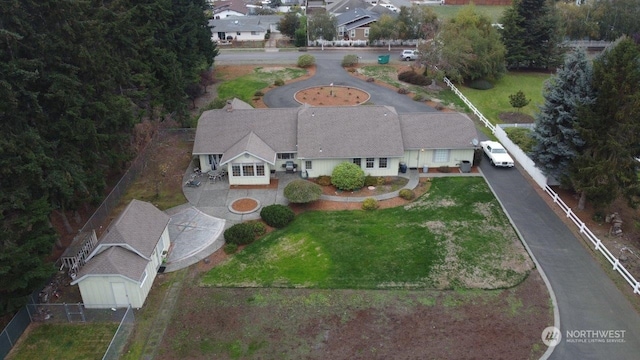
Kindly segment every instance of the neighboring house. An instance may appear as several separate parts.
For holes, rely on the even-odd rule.
[[[267,31],[274,33],[278,32],[277,25],[282,17],[278,15],[252,15],[248,16],[229,17],[222,19],[214,19],[209,21],[209,25],[212,29],[212,41],[234,40],[237,41],[257,41],[264,40]]]
[[[350,11],[357,8],[366,9],[371,8],[372,4],[364,0],[341,0],[333,2],[326,2],[326,10],[330,13],[336,15],[336,16]]]
[[[241,16],[245,16],[249,14],[250,10],[247,5],[243,0],[225,0],[213,2],[211,6],[214,19],[223,19],[228,17]]]
[[[170,217],[150,203],[137,200],[132,200],[122,213],[106,230],[99,241],[96,247],[87,258],[86,262],[71,285],[78,284],[85,308],[114,308],[131,306],[135,308],[142,307],[170,245],[169,233],[167,227]]]
[[[478,137],[472,120],[460,113],[435,113],[397,114],[393,107],[376,105],[347,107],[311,107],[305,104],[297,108],[254,109],[242,101],[233,100],[223,109],[206,111],[199,118],[192,155],[199,157],[201,169],[205,172],[214,169],[227,168],[230,185],[244,185],[269,184],[271,172],[283,171],[286,161],[293,161],[304,176],[313,177],[331,174],[335,166],[344,161],[356,163],[368,174],[374,176],[397,176],[401,161],[411,168],[427,166],[459,166],[461,161],[473,161],[474,150],[473,139]]]
[[[353,40],[369,40],[369,33],[370,25],[379,20],[379,14],[362,8],[356,8],[354,9],[336,16],[337,24],[337,29],[338,39]]]

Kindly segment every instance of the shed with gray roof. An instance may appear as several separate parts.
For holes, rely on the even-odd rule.
[[[78,284],[82,296],[83,302],[87,308],[109,308],[126,307],[130,305],[135,308],[142,307],[164,258],[169,250],[170,242],[167,226],[169,222],[169,216],[158,209],[152,204],[134,199],[108,228],[102,235],[96,247],[88,257],[86,263],[78,273],[76,278],[71,284]]]

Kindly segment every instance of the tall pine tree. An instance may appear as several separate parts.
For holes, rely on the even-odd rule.
[[[583,51],[576,51],[569,54],[563,66],[557,71],[556,75],[546,82],[544,94],[545,101],[536,117],[536,126],[531,135],[536,141],[530,155],[540,169],[547,175],[553,177],[566,184],[569,182],[570,167],[584,145],[584,141],[576,128],[579,118],[579,112],[583,107],[592,105],[596,99],[592,87],[592,69],[591,64]]]
[[[640,47],[632,39],[624,38],[604,52],[594,61],[593,84],[597,98],[594,104],[581,114],[578,125],[579,132],[585,143],[581,153],[575,160],[571,169],[571,178],[575,188],[579,191],[599,209],[604,209],[620,196],[624,197],[633,205],[637,204],[640,191],[637,173],[637,163],[636,158],[640,156],[640,80]]]
[[[505,11],[501,21],[503,27],[501,31],[503,42],[506,48],[506,60],[508,68],[549,69],[561,65],[563,50],[561,46],[562,36],[559,16],[550,0],[515,0],[512,6]]]

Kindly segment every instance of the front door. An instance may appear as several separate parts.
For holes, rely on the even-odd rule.
[[[115,282],[111,283],[112,291],[114,298],[114,300],[116,307],[126,307],[129,305],[129,301],[126,289],[125,284],[121,282]]]

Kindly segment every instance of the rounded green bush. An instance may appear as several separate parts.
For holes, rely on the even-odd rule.
[[[368,174],[365,178],[364,182],[364,186],[377,186],[379,183],[379,179],[376,177],[369,175]]]
[[[239,245],[244,245],[252,243],[255,239],[255,234],[254,229],[252,224],[248,223],[240,223],[234,225],[227,229],[224,233],[224,237],[227,243]]]
[[[323,176],[319,176],[316,180],[317,184],[321,186],[327,186],[331,185],[331,177],[326,175],[321,175]]]
[[[260,215],[267,225],[277,228],[282,228],[289,224],[294,219],[295,215],[293,211],[289,207],[282,205],[278,204],[274,204],[262,208]]]
[[[256,237],[259,237],[265,234],[266,232],[266,228],[265,224],[259,221],[252,221],[254,222],[250,222],[247,224],[251,224],[253,231]]]
[[[297,62],[297,66],[302,68],[306,68],[314,65],[315,63],[315,57],[311,55],[307,54],[304,54],[299,57]]]
[[[254,95],[254,96],[259,97],[264,96],[264,93],[261,91],[259,90],[255,92]]]
[[[238,244],[228,243],[224,245],[223,250],[225,253],[226,254],[232,254],[236,253],[238,249]]]
[[[400,88],[396,91],[400,94],[403,94],[404,95],[409,93],[409,90],[405,88]]]
[[[300,179],[296,179],[287,184],[284,190],[284,195],[290,202],[295,203],[307,203],[315,201],[319,199],[322,194],[322,190],[320,185],[311,182],[306,180]]]
[[[406,200],[410,200],[414,198],[415,196],[414,192],[410,189],[401,189],[399,192],[399,197],[400,197]]]
[[[274,83],[275,86],[283,86],[285,83],[283,79],[278,78],[278,79],[275,80]]]
[[[372,198],[367,198],[363,201],[362,205],[362,209],[365,210],[374,210],[378,208],[378,202],[376,199]]]
[[[351,67],[356,65],[357,63],[358,65],[358,56],[354,54],[348,54],[350,55],[345,55],[342,61],[342,67]]]
[[[419,102],[424,100],[423,96],[419,94],[416,94],[413,98],[413,100]]]
[[[364,171],[357,165],[350,162],[343,162],[336,166],[332,172],[331,181],[333,185],[342,190],[349,191],[362,188],[364,184],[365,176]]]
[[[416,72],[412,70],[408,70],[410,71],[405,71],[398,74],[398,80],[415,85],[425,86],[431,84],[431,80],[425,76]]]

